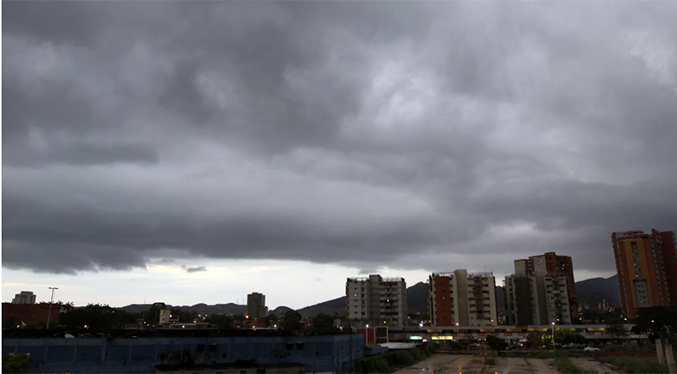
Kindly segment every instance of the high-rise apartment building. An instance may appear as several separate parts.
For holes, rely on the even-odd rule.
[[[567,256],[560,256],[553,252],[548,252],[542,255],[530,256],[529,259],[514,260],[515,275],[522,275],[547,274],[551,276],[565,276],[567,285],[567,293],[570,317],[575,319],[578,315],[578,311],[576,303],[576,296],[575,283],[573,271],[573,267],[571,257]]]
[[[652,229],[650,234],[640,231],[614,232],[611,236],[618,277],[621,300],[624,313],[629,316],[634,316],[637,308],[655,306],[665,306],[670,305],[671,301],[677,301],[677,250],[675,246],[675,233],[671,231],[667,232],[662,232]]]
[[[507,322],[511,325],[548,325],[552,323],[559,324],[571,324],[572,320],[571,311],[571,303],[568,290],[568,278],[561,274],[549,274],[541,272],[529,274],[515,274],[506,276],[504,285],[506,297]]]
[[[255,292],[248,295],[247,298],[247,317],[253,319],[261,318],[265,318],[268,313],[268,309],[265,305],[265,295]]]
[[[369,275],[369,277],[361,278],[348,278],[346,285],[346,315],[353,325],[359,327],[368,325],[373,326],[405,327],[407,323],[407,300],[406,283],[404,278],[383,278],[379,275]]]
[[[432,325],[437,326],[494,326],[498,324],[495,283],[495,279],[492,273],[468,273],[463,269],[458,269],[453,272],[445,273],[434,273],[429,276],[429,309]]]
[[[36,295],[34,295],[32,291],[21,291],[20,293],[15,295],[14,299],[12,300],[12,304],[35,304],[36,300]]]
[[[677,303],[677,243],[676,236],[674,231],[667,231],[665,232],[660,232],[661,244],[661,253],[663,260],[663,265],[666,270],[666,279],[668,286],[668,291],[670,303]]]

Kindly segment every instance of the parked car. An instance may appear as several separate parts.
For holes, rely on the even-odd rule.
[[[600,349],[595,347],[594,347],[589,346],[584,349],[584,352],[596,352],[600,351]]]

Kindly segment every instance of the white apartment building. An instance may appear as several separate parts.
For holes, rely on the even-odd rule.
[[[469,273],[464,269],[458,269],[453,272],[445,273],[433,273],[429,278],[429,308],[432,325],[437,326],[498,326],[498,315],[496,301],[495,279],[492,273],[488,272],[476,273]]]
[[[35,304],[36,300],[36,295],[34,295],[32,291],[22,291],[18,294],[15,294],[15,296],[13,300],[12,299],[12,304]]]
[[[406,285],[404,278],[383,278],[379,275],[369,275],[369,277],[359,278],[348,278],[346,285],[346,316],[356,328],[368,325],[373,326],[405,327],[407,323],[407,310],[408,312]]]
[[[159,311],[159,320],[158,324],[162,326],[165,326],[170,324],[171,312],[169,309],[163,309]]]
[[[570,313],[571,309],[567,286],[568,278],[562,274],[549,274],[540,272],[533,274],[515,274],[506,276],[504,284],[506,295],[506,308],[508,320],[508,324],[519,325],[548,325],[553,323],[558,324],[571,324],[572,317]]]

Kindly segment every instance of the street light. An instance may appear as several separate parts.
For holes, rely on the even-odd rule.
[[[47,287],[52,290],[52,294],[51,296],[48,314],[48,319],[46,327],[47,330],[49,327],[50,322],[51,318],[51,313],[52,305],[54,297],[54,292],[59,288],[57,287]]]
[[[552,340],[553,349],[555,349],[555,341],[554,328],[555,322],[552,322],[551,326]]]

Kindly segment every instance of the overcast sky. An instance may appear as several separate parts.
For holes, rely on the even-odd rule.
[[[671,2],[189,2],[31,2],[3,2],[2,73],[3,302],[22,290],[34,290],[40,300],[49,300],[47,286],[59,286],[55,299],[120,305],[161,300],[169,304],[222,303],[241,301],[252,291],[266,292],[269,306],[288,305],[297,308],[343,295],[345,278],[378,272],[385,276],[404,276],[411,286],[434,271],[493,271],[499,276],[512,272],[513,260],[552,251],[573,257],[577,280],[615,274],[610,237],[611,232],[636,229],[677,230],[677,3]]]

